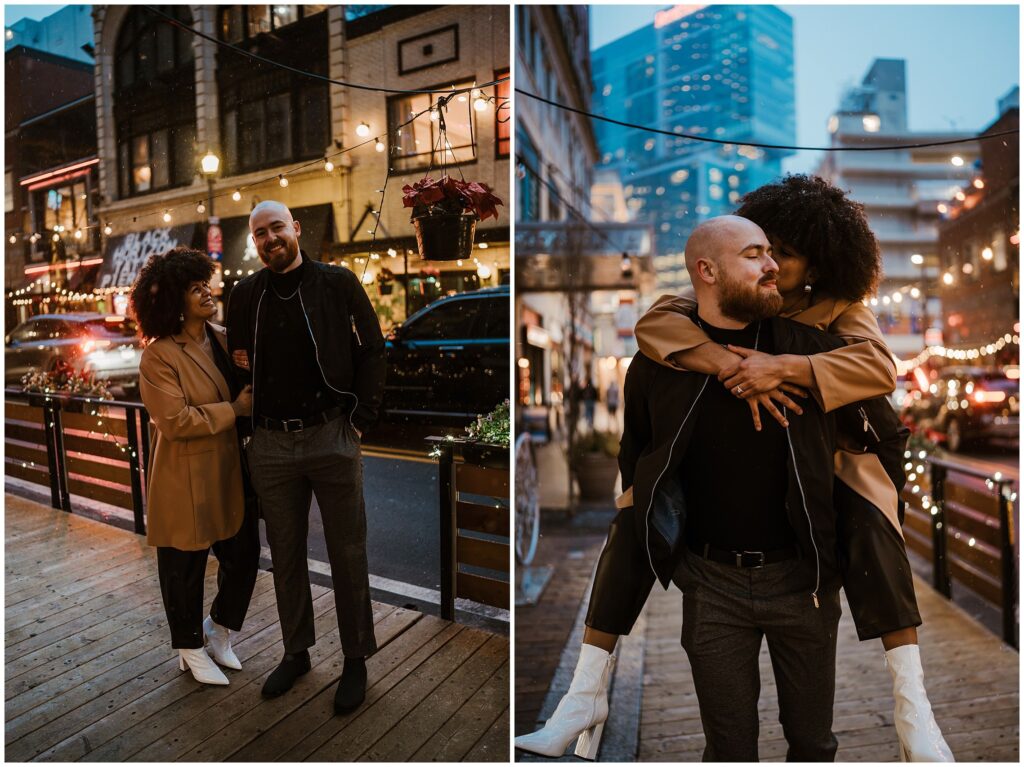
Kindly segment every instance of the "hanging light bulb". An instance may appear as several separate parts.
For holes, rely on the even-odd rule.
[[[378,153],[384,152],[386,147],[384,143],[378,138],[375,145],[375,148]]]
[[[103,232],[104,230],[104,234],[108,236],[112,234],[112,228],[110,224],[109,223],[104,226]]]
[[[491,268],[484,264],[480,264],[478,267],[477,272],[478,275],[481,280],[489,280],[492,274]]]
[[[12,234],[9,238],[9,242],[13,245],[16,244],[17,240],[17,236]]]
[[[168,210],[164,212],[163,217],[162,217],[164,222],[167,223],[171,222],[172,218],[171,214],[169,210]]]
[[[204,203],[200,201],[197,205],[196,208],[197,213],[201,214],[205,213],[206,209],[206,207]]]
[[[473,106],[475,111],[480,112],[484,111],[487,107],[488,103],[486,99],[481,96],[479,96],[474,99]]]
[[[330,159],[325,158],[324,167],[324,171],[328,173],[332,173],[335,167],[333,163]]]
[[[287,187],[289,184],[287,177],[283,174],[279,174],[279,183],[281,187]]]
[[[236,189],[232,194],[232,197],[233,201],[237,202],[241,200],[241,191]]]
[[[440,117],[440,111],[436,108],[432,108],[430,112],[430,117],[431,121],[438,121]]]
[[[397,256],[397,251],[393,248],[388,248],[387,253],[389,257],[393,258]]]
[[[82,239],[83,234],[81,229],[76,229],[74,233],[74,237],[79,240]]]
[[[60,238],[58,233],[55,232],[52,236],[52,238],[53,242],[57,242]]]
[[[370,126],[365,122],[361,122],[356,128],[356,134],[361,137],[367,137],[370,133]]]

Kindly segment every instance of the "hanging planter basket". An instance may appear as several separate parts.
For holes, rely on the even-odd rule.
[[[432,261],[451,261],[471,258],[477,220],[477,216],[471,213],[422,214],[413,218],[419,255],[422,259]]]

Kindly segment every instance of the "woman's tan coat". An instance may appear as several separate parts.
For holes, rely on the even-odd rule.
[[[153,423],[151,461],[148,479],[147,542],[151,545],[189,551],[202,550],[237,533],[243,520],[244,502],[240,456],[229,387],[216,365],[197,343],[183,333],[151,342],[143,353],[140,364],[140,394]],[[222,328],[211,325],[222,345],[226,343]]]
[[[860,302],[827,298],[813,303],[803,296],[792,305],[783,307],[780,315],[841,337],[847,343],[846,347],[808,357],[812,368],[814,384],[811,391],[825,412],[866,399],[890,394],[896,386],[896,365],[872,312]],[[712,341],[687,315],[697,303],[691,292],[680,296],[665,295],[659,298],[637,324],[635,332],[640,350],[651,359],[671,368],[685,369],[673,356]],[[875,454],[846,450],[841,443],[835,455],[835,475],[881,510],[902,536],[897,515],[898,493]],[[631,496],[624,493],[615,504],[620,507],[631,504]]]

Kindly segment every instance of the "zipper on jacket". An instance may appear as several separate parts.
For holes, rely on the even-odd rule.
[[[256,405],[257,401],[256,396],[256,384],[257,380],[256,373],[256,354],[258,334],[258,326],[262,301],[266,293],[266,288],[261,293],[257,306],[257,314],[253,340],[253,353],[251,363],[252,383],[253,391],[251,415],[250,416],[253,435],[255,434],[256,424]]]
[[[870,431],[870,433],[874,436],[875,440],[879,442],[881,441],[877,433],[869,420],[864,407],[860,407],[858,411],[862,418],[864,423],[863,430],[866,432]]]
[[[357,341],[357,343],[361,348],[362,344],[361,338],[359,335],[354,315],[350,315],[351,327],[353,333]]]
[[[711,377],[707,376],[702,386],[690,408],[679,427],[671,445],[668,460],[655,481],[652,490],[651,499],[645,514],[645,549],[647,553],[649,564],[653,573],[657,580],[657,573],[654,567],[649,545],[649,514],[653,504],[657,486],[671,462],[672,454],[676,443],[686,422],[692,413],[700,397],[703,393]]]
[[[814,537],[813,526],[807,505],[806,498],[800,477],[792,441],[789,427],[786,427],[787,440],[795,474],[802,501],[802,505],[807,519],[812,546],[814,550],[816,563],[816,581],[814,590],[811,595],[815,608],[819,608],[818,591],[820,587],[820,557]],[[785,406],[783,406],[783,416],[788,418]]]
[[[359,397],[353,392],[348,392],[340,390],[330,384],[323,370],[319,357],[319,352],[315,337],[303,301],[300,286],[297,292],[300,300],[300,304],[309,332],[311,338],[314,344],[315,357],[324,382],[330,389],[340,394],[351,396],[355,399],[355,404],[349,418],[350,426],[356,431],[352,418],[359,405]],[[353,328],[354,326],[354,314],[353,317]]]

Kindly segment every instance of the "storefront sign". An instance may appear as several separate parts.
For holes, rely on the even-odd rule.
[[[131,286],[139,271],[151,256],[163,253],[170,249],[179,245],[192,246],[195,225],[190,224],[176,227],[164,227],[108,238],[107,250],[97,283],[98,288]]]

